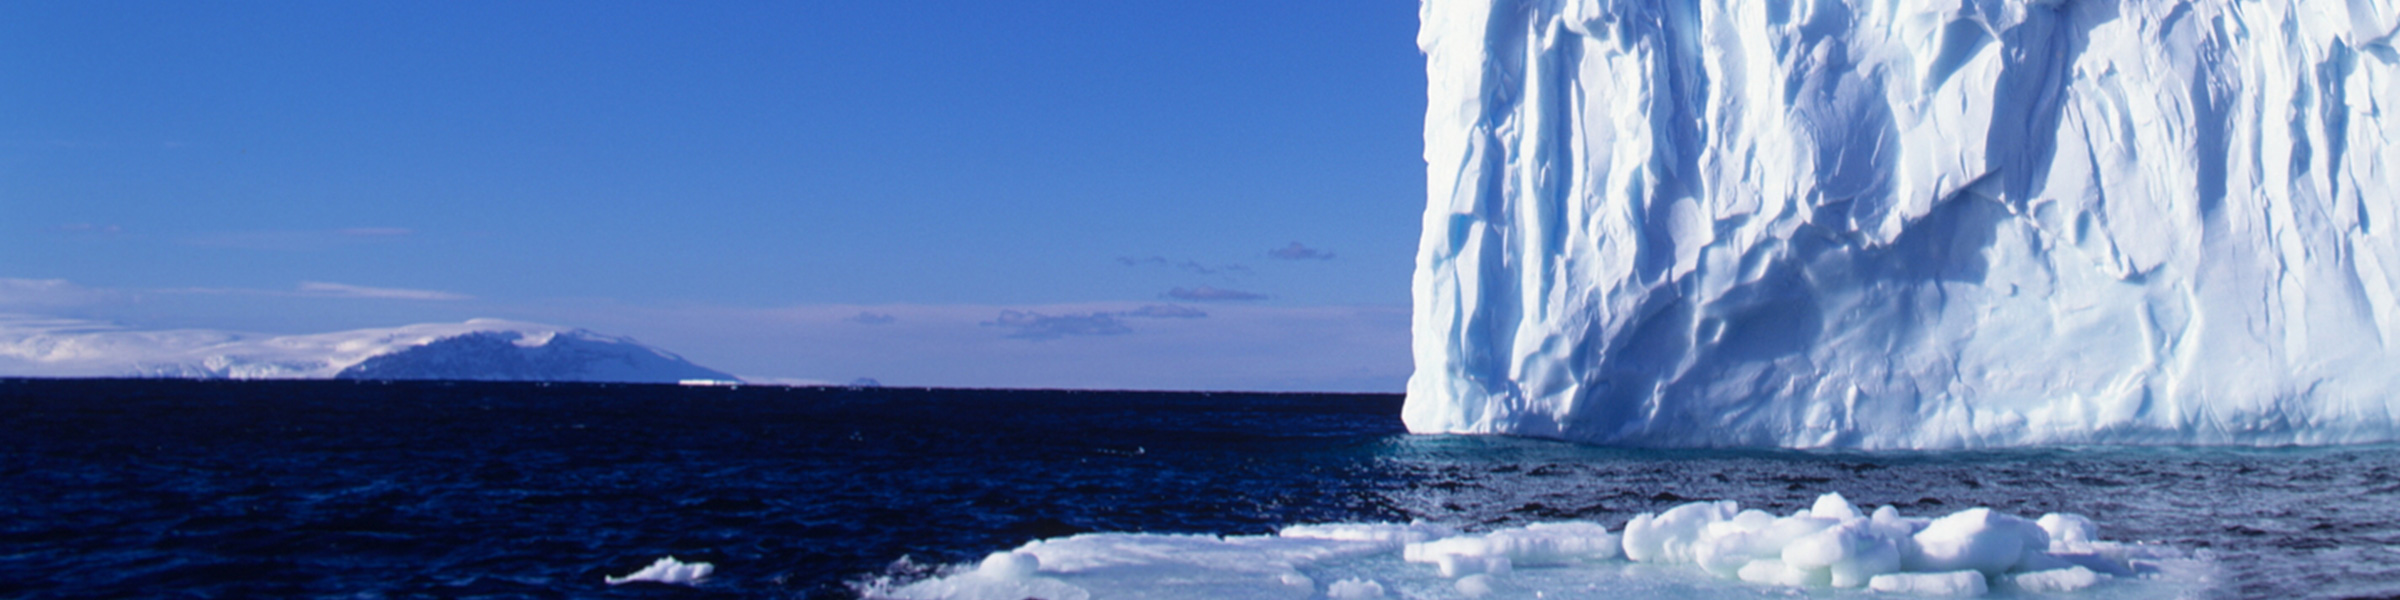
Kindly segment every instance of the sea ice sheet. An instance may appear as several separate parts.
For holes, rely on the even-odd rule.
[[[2090,443],[2313,444],[2393,440],[2400,420],[2400,201],[2400,51],[2400,4],[2390,0],[1944,0],[1893,2],[1854,0],[1428,0],[1420,10],[1430,92],[1425,134],[1429,195],[1415,277],[1414,359],[1405,419],[1412,431],[1516,434],[1625,445],[1941,448]]]

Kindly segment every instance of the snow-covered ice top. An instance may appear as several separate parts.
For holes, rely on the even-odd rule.
[[[1420,13],[1430,89],[1425,134],[1429,197],[1414,284],[1415,365],[1405,417],[1413,431],[1519,434],[1628,445],[1925,448],[2088,443],[2310,444],[2394,440],[2400,426],[2400,172],[2400,4],[2392,0],[1935,0],[1906,2],[1753,0],[1427,0]]]
[[[305,335],[276,336],[209,330],[144,331],[73,319],[0,315],[0,376],[228,378],[233,379],[421,379],[634,382],[672,383],[688,379],[733,380],[734,376],[695,365],[674,354],[627,338],[550,325],[490,319]]]

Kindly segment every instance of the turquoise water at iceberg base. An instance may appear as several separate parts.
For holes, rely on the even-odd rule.
[[[0,381],[0,598],[215,597],[843,598],[918,593],[993,569],[989,554],[1036,545],[1087,550],[1080,564],[998,562],[1032,590],[1062,597],[1167,597],[1216,588],[1215,597],[1261,597],[1238,587],[1211,588],[1177,564],[1216,559],[1219,573],[1245,569],[1243,551],[1274,547],[1286,558],[1323,547],[1276,545],[1275,533],[1303,524],[1358,523],[1468,535],[1571,520],[1621,532],[1636,516],[1703,500],[1730,500],[1780,516],[1807,509],[1831,492],[1864,509],[1887,505],[1908,517],[1937,517],[1976,506],[2030,518],[2056,512],[2089,516],[2098,537],[2158,551],[2142,572],[2064,594],[1997,589],[1996,598],[2400,597],[2400,448],[2051,448],[1969,452],[1863,453],[1627,450],[1498,437],[1412,436],[1399,428],[1397,396],[658,386],[435,382]],[[1357,597],[1370,581],[1383,597],[1895,597],[1867,592],[1743,583],[1688,566],[1596,559],[1463,575],[1392,553],[1323,552],[1292,563],[1298,577],[1266,597]],[[690,583],[607,583],[669,556],[711,569]]]

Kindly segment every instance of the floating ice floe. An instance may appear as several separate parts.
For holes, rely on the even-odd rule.
[[[875,583],[860,590],[866,597],[911,600],[1178,598],[1481,598],[1606,597],[1747,597],[1807,590],[1860,590],[1919,597],[2039,594],[2094,598],[2174,598],[2206,590],[2213,578],[2210,563],[2169,547],[2099,540],[2091,519],[2059,512],[2032,520],[1980,507],[1937,518],[1906,517],[1889,505],[1864,511],[1837,494],[1825,494],[1812,507],[1781,516],[1724,502],[1697,502],[1636,516],[1617,532],[1593,522],[1552,522],[1468,534],[1432,523],[1295,525],[1275,535],[1229,536],[1103,533],[1042,540],[921,581]]]
[[[975,568],[955,575],[919,582],[904,588],[905,597],[932,600],[1021,600],[1027,598],[1040,598],[1046,600],[1088,600],[1093,597],[1088,591],[1055,579],[1039,576],[1041,561],[1033,554],[1021,552],[998,552],[990,555]]]
[[[670,555],[659,559],[645,568],[624,576],[608,576],[603,579],[610,586],[636,582],[650,582],[681,585],[693,585],[713,572],[713,564],[704,562],[692,563],[681,562]]]

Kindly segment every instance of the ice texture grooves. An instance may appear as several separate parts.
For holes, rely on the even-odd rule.
[[[1428,0],[1420,10],[1430,92],[1425,134],[1429,200],[1413,286],[1415,362],[1404,419],[1413,431],[1516,434],[1625,445],[1940,448],[2089,443],[2318,444],[2393,440],[2400,421],[2400,242],[2393,237],[2400,115],[2384,112],[2400,99],[2399,5],[2392,1],[1590,1]]]

